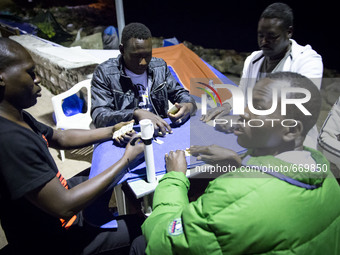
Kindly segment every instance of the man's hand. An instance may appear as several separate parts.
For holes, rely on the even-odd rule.
[[[189,118],[194,112],[196,110],[195,107],[192,103],[175,103],[174,106],[179,110],[175,113],[173,113],[169,112],[168,115],[173,124],[179,125],[186,122]]]
[[[216,119],[222,118],[225,116],[229,115],[231,108],[231,107],[229,103],[226,103],[222,105],[222,106],[214,108],[208,110],[206,115],[203,115],[200,120],[204,121],[202,122],[207,122],[211,120]]]
[[[231,165],[237,167],[241,166],[241,159],[239,155],[235,152],[229,149],[215,145],[212,145],[208,146],[192,146],[190,147],[190,151],[191,155],[197,157],[198,160],[201,160],[209,164],[215,165],[218,164],[221,166]]]
[[[135,133],[135,131],[133,130],[131,130],[120,136],[114,139],[118,144],[123,145],[127,143],[132,137]],[[125,122],[121,122],[116,124],[117,125],[112,126],[112,134],[122,128],[122,127],[131,123],[133,124],[134,122],[134,120],[130,120],[132,121]]]
[[[172,151],[168,152],[170,153],[165,154],[165,159],[167,172],[175,171],[177,172],[181,172],[185,174],[186,174],[187,168],[187,164],[185,156],[185,152],[182,150],[176,150],[176,152]]]
[[[172,133],[172,130],[169,124],[164,120],[160,117],[149,111],[141,109],[136,109],[134,112],[134,118],[139,121],[143,119],[150,119],[152,122],[155,130],[155,134],[157,135],[161,132],[161,136],[165,136],[167,131],[169,132],[167,133]]]
[[[240,120],[240,116],[238,115],[223,115],[223,112],[220,118],[219,116],[218,119],[215,120],[215,129],[218,131],[226,133],[232,133],[234,130],[237,122],[238,123]]]
[[[123,157],[125,157],[130,162],[137,158],[141,157],[144,150],[145,145],[144,144],[139,137],[135,134],[136,135],[133,135],[131,140],[135,138],[137,139],[137,142],[133,143],[133,145],[129,142],[126,147]]]

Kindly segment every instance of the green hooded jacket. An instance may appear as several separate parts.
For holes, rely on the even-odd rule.
[[[320,152],[305,147],[310,152],[320,171],[309,171],[301,166],[285,162],[272,156],[252,157],[246,165],[260,166],[264,169],[274,166],[281,166],[281,172],[279,177],[288,177],[286,181],[262,171],[244,172],[239,171],[225,174],[210,182],[204,194],[198,198],[195,202],[189,203],[187,193],[189,186],[189,181],[183,173],[177,172],[168,172],[160,181],[155,191],[153,202],[153,211],[143,224],[142,229],[148,243],[145,254],[210,254],[316,254],[340,254],[340,188],[336,180],[329,170],[329,163]],[[294,181],[299,183],[308,187],[297,186]],[[293,183],[288,182],[293,179]]]

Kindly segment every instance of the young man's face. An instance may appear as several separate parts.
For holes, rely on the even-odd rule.
[[[152,42],[151,38],[149,38],[145,40],[143,39],[131,38],[123,48],[121,48],[121,52],[123,56],[126,68],[136,74],[141,74],[145,72],[151,60],[152,54]]]
[[[274,59],[278,57],[282,57],[282,56],[287,50],[289,44],[289,40],[292,35],[292,29],[284,29],[282,24],[282,20],[275,18],[271,19],[265,18],[260,18],[258,25],[258,44],[263,53],[267,57],[269,57]]]
[[[280,124],[284,116],[281,116],[280,103],[280,99],[279,97],[277,107],[275,112],[269,115],[256,115],[249,111],[247,106],[245,110],[245,114],[241,116],[240,123],[233,133],[238,136],[237,141],[243,147],[251,149],[265,149],[276,148],[282,144],[284,135],[288,130]],[[256,83],[253,92],[253,105],[256,110],[269,110],[272,106],[272,89],[280,86],[281,81],[275,81],[265,78]],[[269,119],[277,119],[273,122],[267,120]]]
[[[4,70],[1,75],[5,84],[5,90],[4,99],[12,105],[18,109],[25,109],[35,105],[37,101],[37,97],[41,96],[40,92],[41,88],[39,85],[40,79],[35,73],[35,64],[28,52],[20,48],[16,53],[16,61]]]

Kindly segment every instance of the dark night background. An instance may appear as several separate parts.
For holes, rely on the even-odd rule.
[[[185,41],[208,48],[233,49],[239,52],[251,52],[258,49],[257,40],[257,25],[260,14],[267,6],[276,1],[260,0],[239,0],[229,1],[207,0],[203,1],[185,0],[123,0],[125,23],[136,22],[142,22],[150,28],[153,36],[167,38],[176,36],[180,41]],[[293,9],[294,17],[294,31],[293,38],[301,45],[310,44],[323,58],[324,66],[329,69],[335,69],[340,73],[340,65],[338,61],[340,57],[338,29],[340,12],[337,2],[328,0],[321,1],[281,0]],[[115,0],[30,0],[34,6],[40,6],[44,8],[53,6],[78,5],[100,2],[112,6],[107,8],[108,17],[98,20],[103,26],[110,25],[117,26],[116,14],[114,8]],[[29,0],[0,0],[1,1],[13,1],[23,7],[29,5]]]
[[[177,0],[165,1],[153,0],[145,0],[141,1],[123,1],[126,24],[136,21],[146,24],[151,30],[154,36],[162,36],[166,38],[175,36],[181,41],[185,40],[197,45],[201,45],[206,48],[234,49],[239,52],[251,52],[258,49],[257,42],[257,23],[260,15],[266,6],[276,1],[221,1],[211,0],[207,1]],[[340,66],[338,60],[340,57],[338,29],[340,12],[336,1],[299,1],[281,1],[287,4],[293,9],[294,17],[294,32],[293,37],[300,45],[310,44],[323,58],[325,68],[340,70]]]

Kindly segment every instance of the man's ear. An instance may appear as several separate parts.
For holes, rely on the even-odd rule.
[[[120,52],[123,56],[124,52],[124,48],[123,44],[120,44],[119,47]]]
[[[291,125],[291,126],[286,128],[286,131],[283,136],[283,140],[286,142],[290,142],[295,140],[301,137],[302,135],[303,130],[304,130],[302,122],[300,121],[295,120],[294,125],[295,126]]]
[[[5,83],[2,76],[0,74],[0,86],[3,87],[5,86]]]
[[[293,34],[293,26],[289,26],[289,28],[287,30],[287,35],[289,39],[291,39]]]

